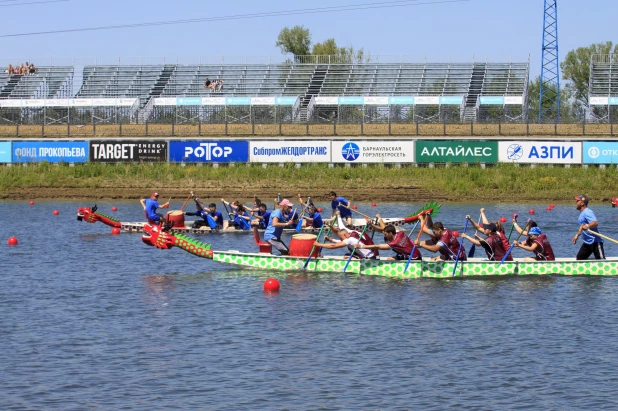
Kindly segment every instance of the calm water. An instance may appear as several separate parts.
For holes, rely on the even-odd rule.
[[[618,278],[510,278],[495,280],[396,280],[340,274],[316,275],[240,271],[174,249],[165,251],[144,246],[137,234],[111,235],[109,227],[75,221],[76,202],[49,202],[0,202],[0,263],[3,282],[0,295],[0,409],[93,410],[139,409],[238,410],[307,410],[446,409],[593,409],[618,407],[614,391],[618,385]],[[579,248],[569,243],[577,228],[577,212],[571,204],[547,213],[545,205],[486,207],[490,219],[536,208],[536,219],[549,237],[558,256],[574,256]],[[478,217],[477,205],[445,205],[438,219],[461,232],[466,212]],[[127,221],[141,220],[143,214],[137,202],[101,203],[99,210]],[[249,235],[202,236],[220,249],[256,250]],[[601,223],[602,233],[618,238],[617,209],[591,204]],[[381,204],[375,209],[363,204],[360,209],[396,217],[415,210],[419,205]],[[282,292],[272,295],[262,293],[263,281],[272,275],[281,280]],[[14,248],[5,244],[11,234],[21,242]],[[618,255],[617,245],[606,244],[607,255]],[[119,207],[117,214],[110,211],[112,204]]]

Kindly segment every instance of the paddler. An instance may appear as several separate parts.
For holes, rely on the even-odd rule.
[[[394,257],[388,257],[387,260],[403,260],[407,261],[414,247],[412,240],[402,231],[397,232],[396,228],[392,224],[388,224],[382,229],[386,243],[384,244],[365,245],[361,243],[356,244],[355,248],[371,250],[392,250],[396,253]],[[422,260],[422,256],[418,247],[414,251],[414,255],[412,256],[412,260]]]
[[[440,255],[431,259],[434,261],[442,260],[443,261],[455,261],[460,245],[453,233],[450,229],[444,227],[442,222],[433,222],[433,226],[430,230],[425,224],[423,228],[423,232],[431,237],[431,240],[422,241],[416,240],[415,244],[419,247],[435,253],[439,251]],[[459,256],[459,261],[464,261],[467,259],[464,245],[463,247],[462,245]],[[420,217],[422,221],[425,217]]]
[[[467,239],[473,244],[483,247],[487,255],[488,261],[502,261],[502,259],[510,247],[505,249],[504,245],[498,232],[498,229],[495,223],[484,223],[478,227],[477,231],[482,232],[487,236],[483,239],[475,233],[474,237],[462,233],[462,238]],[[511,253],[510,252],[505,261],[514,261]],[[468,214],[466,218],[474,224],[474,222]]]
[[[360,259],[376,259],[379,254],[379,250],[368,249],[365,247],[375,245],[368,234],[354,230],[350,230],[346,228],[338,228],[333,224],[332,229],[339,239],[331,238],[327,236],[324,238],[327,243],[320,243],[316,241],[314,244],[316,247],[320,247],[328,249],[335,249],[347,247],[350,252],[354,253],[354,257]],[[362,248],[357,248],[356,245],[362,245]],[[344,257],[350,257],[347,253]]]
[[[536,257],[526,257],[523,261],[554,261],[555,257],[551,246],[545,234],[542,233],[539,227],[534,227],[528,230],[528,240],[520,242],[514,241],[514,245],[523,249],[534,253]]]
[[[261,229],[266,229],[268,226],[271,214],[271,211],[267,209],[267,207],[265,203],[260,203],[259,208],[258,206],[258,211],[253,211],[252,214],[258,221],[258,227]]]
[[[300,218],[304,219],[303,227],[311,227],[315,229],[318,229],[322,227],[324,223],[321,215],[318,211],[316,206],[312,203],[311,197],[308,197],[306,204],[303,200],[301,194],[298,195],[299,202],[301,206],[305,207],[305,213],[301,213]]]
[[[331,201],[332,212],[331,216],[331,220],[333,219],[338,208],[340,218],[343,220],[346,226],[352,226],[352,213],[351,209],[352,207],[351,202],[347,199],[343,197],[338,196],[333,190],[329,194],[329,198]]]
[[[164,215],[156,213],[157,208],[169,208],[169,201],[160,206],[158,202],[159,194],[158,192],[154,192],[150,198],[142,199],[141,198],[140,202],[146,214],[147,219],[150,224],[156,224],[160,225]]]
[[[283,230],[289,223],[285,218],[284,215],[292,209],[293,205],[289,200],[284,199],[279,203],[279,207],[271,212],[269,223],[264,234],[264,240],[272,245],[283,255],[289,255],[289,248],[282,242],[281,237]]]

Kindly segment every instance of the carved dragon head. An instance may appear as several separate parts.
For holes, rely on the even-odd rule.
[[[101,220],[100,215],[96,213],[97,209],[97,204],[91,208],[89,207],[79,207],[77,214],[77,220],[81,221],[85,221],[89,223],[94,223]]]
[[[162,249],[170,249],[175,246],[176,242],[176,238],[164,227],[157,225],[144,224],[143,228],[142,241],[147,245],[156,247]]]

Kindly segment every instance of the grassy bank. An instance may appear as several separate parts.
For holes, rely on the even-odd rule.
[[[475,165],[428,168],[408,166],[394,168],[378,166],[329,168],[324,164],[303,166],[297,169],[293,164],[286,167],[237,164],[233,167],[218,167],[188,165],[184,167],[173,164],[146,164],[108,165],[102,164],[56,165],[43,163],[24,166],[0,167],[0,199],[19,199],[25,196],[41,198],[139,198],[153,189],[161,190],[163,195],[180,196],[192,189],[204,196],[224,196],[230,198],[250,198],[254,193],[266,198],[280,192],[288,196],[297,194],[321,196],[332,190],[360,201],[368,199],[384,201],[424,201],[429,199],[469,202],[485,201],[502,202],[570,201],[575,194],[585,193],[597,201],[608,201],[617,195],[618,171],[615,166],[604,169],[576,167],[571,168],[538,166],[534,168],[505,164],[483,169]]]

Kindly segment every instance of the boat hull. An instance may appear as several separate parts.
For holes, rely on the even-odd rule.
[[[458,263],[454,278],[471,277],[515,276],[548,275],[579,276],[618,276],[618,257],[606,260],[577,261],[570,259],[548,262],[533,262],[517,261],[501,263],[476,259]],[[347,268],[345,273],[406,279],[421,278],[453,278],[454,262],[428,261],[411,261],[408,270],[404,273],[407,261],[379,260],[352,260]],[[213,251],[213,261],[248,268],[279,271],[297,271],[302,270],[307,257],[298,257],[276,256],[268,254],[242,253]],[[307,267],[307,272],[338,273],[342,272],[347,260],[342,258],[325,257],[311,260]]]

